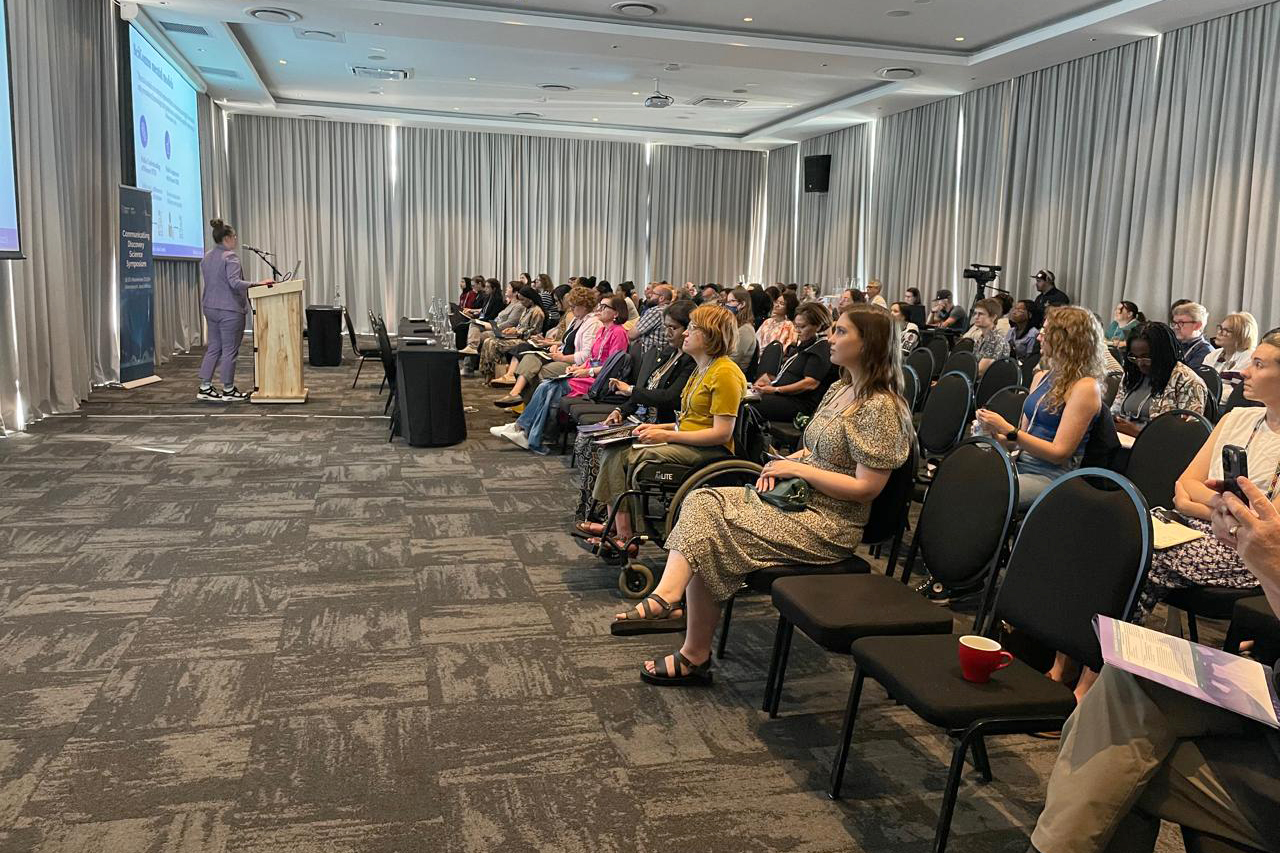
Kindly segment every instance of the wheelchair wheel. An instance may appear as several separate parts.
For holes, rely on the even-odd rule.
[[[725,459],[711,464],[696,471],[683,482],[670,501],[666,521],[665,533],[668,537],[678,518],[680,508],[684,500],[692,490],[705,486],[739,486],[753,484],[759,476],[763,466],[748,461],[736,459]]]
[[[658,586],[652,570],[643,564],[637,562],[628,564],[620,570],[618,578],[618,588],[625,598],[636,600],[641,599],[650,594]]]

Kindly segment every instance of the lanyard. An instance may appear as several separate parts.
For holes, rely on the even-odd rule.
[[[819,336],[803,346],[797,346],[797,351],[784,362],[780,367],[774,379],[771,384],[777,386],[778,380],[783,376],[794,361],[807,352],[823,338]]]
[[[1257,434],[1259,433],[1266,420],[1266,410],[1255,424],[1243,449],[1247,452]],[[1277,483],[1280,482],[1280,461],[1278,461],[1269,486],[1265,492],[1266,496],[1269,500],[1273,497]]]

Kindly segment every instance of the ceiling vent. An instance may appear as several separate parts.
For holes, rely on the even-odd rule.
[[[691,106],[712,108],[715,109],[726,109],[740,107],[748,102],[742,99],[733,99],[710,97],[701,97],[690,102]]]
[[[173,33],[205,37],[209,37],[209,32],[205,28],[200,26],[168,21],[160,21],[160,26],[168,32]]]
[[[282,24],[295,23],[303,19],[301,15],[290,10],[280,8],[262,7],[248,10],[247,14],[257,20],[265,23]]]
[[[545,91],[552,92],[566,92],[573,91],[574,87],[564,84],[552,84],[540,84],[538,88]]]
[[[235,70],[204,66],[197,66],[197,70],[203,75],[207,77],[216,77],[228,79],[241,79],[241,75]]]
[[[636,2],[636,0],[624,0],[612,4],[611,8],[618,14],[632,18],[649,18],[658,15],[662,9],[658,6],[647,2]]]
[[[316,29],[294,28],[295,35],[299,40],[326,42],[327,43],[345,43],[345,34],[339,32],[335,32]]]
[[[413,73],[412,69],[387,69],[364,66],[352,66],[351,71],[356,78],[393,82],[400,82],[409,79]]]
[[[898,81],[912,79],[919,75],[916,69],[905,67],[887,67],[876,70],[876,76],[885,80]]]
[[[541,118],[542,114],[535,112],[518,112],[514,114],[515,117],[532,119]]]

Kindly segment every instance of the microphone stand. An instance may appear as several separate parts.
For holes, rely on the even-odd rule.
[[[251,251],[260,257],[271,269],[273,273],[273,277],[276,282],[280,282],[283,278],[283,274],[274,264],[270,259],[273,255],[253,247],[245,246],[245,248]]]

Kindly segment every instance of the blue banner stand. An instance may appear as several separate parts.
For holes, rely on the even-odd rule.
[[[152,193],[147,190],[120,185],[119,307],[120,357],[120,385],[128,390],[161,381],[155,374],[155,352],[153,314],[154,298],[154,268],[152,234]]]

